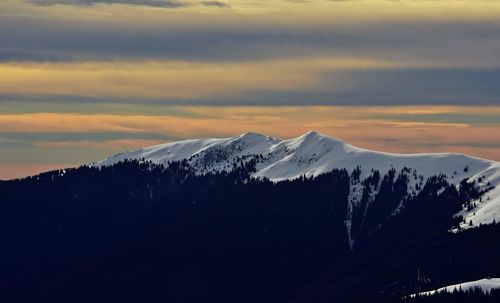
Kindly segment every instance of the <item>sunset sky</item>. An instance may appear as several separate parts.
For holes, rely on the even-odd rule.
[[[393,152],[459,152],[500,161],[500,0],[222,0],[218,1],[180,0],[0,0],[0,179],[19,177],[46,170],[97,161],[119,151],[189,138],[233,136],[245,132],[257,132],[282,138],[294,137],[312,129],[362,147]]]

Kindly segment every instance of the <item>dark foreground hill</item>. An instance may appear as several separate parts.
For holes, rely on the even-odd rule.
[[[372,169],[366,178],[359,179],[361,167],[351,171],[336,169],[318,176],[278,182],[250,178],[257,164],[251,160],[230,170],[198,175],[187,161],[172,162],[167,167],[144,162],[126,160],[110,166],[79,168],[52,172],[20,180],[0,182],[0,235],[3,243],[0,252],[0,302],[399,302],[408,294],[467,280],[500,275],[500,226],[495,223],[456,233],[448,232],[464,222],[453,215],[488,193],[473,182],[466,182],[458,189],[440,175],[428,177],[417,194],[408,194],[408,175],[411,169],[391,170],[384,174]],[[349,210],[349,198],[355,186],[361,191],[361,208]],[[354,211],[349,228],[356,233],[356,242],[351,244],[345,214]]]

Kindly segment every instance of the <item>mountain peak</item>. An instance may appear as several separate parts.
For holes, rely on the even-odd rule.
[[[265,137],[265,135],[259,133],[253,132],[246,132],[239,135],[240,138],[249,137]]]
[[[303,135],[306,136],[318,136],[320,135],[317,131],[311,130],[307,132]]]
[[[335,137],[332,137],[313,130],[310,130],[302,135],[294,138],[288,139],[290,140],[305,141],[309,141],[315,139],[320,139],[325,138],[334,141],[345,143],[344,141]],[[254,132],[245,132],[234,138],[236,139],[240,139],[250,143],[252,142],[268,140],[271,141],[282,141],[273,137],[258,133]]]
[[[269,137],[262,134],[253,132],[247,132],[238,136],[239,139],[242,139],[246,141],[250,141],[266,139]]]
[[[319,132],[311,130],[312,131],[309,131],[305,133],[301,136],[299,137],[302,138],[313,138],[326,137],[328,136],[319,133]]]
[[[320,141],[324,140],[337,145],[346,145],[348,144],[344,141],[338,138],[326,135],[323,134],[316,131],[308,131],[301,136],[294,139],[302,144],[314,144]]]

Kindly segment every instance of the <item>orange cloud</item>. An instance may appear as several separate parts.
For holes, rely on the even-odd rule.
[[[110,150],[119,151],[142,147],[155,145],[165,143],[164,141],[152,140],[130,139],[121,139],[119,140],[93,141],[85,140],[80,140],[76,141],[72,140],[62,141],[36,142],[34,145],[37,147],[67,147],[76,148],[80,147],[91,148],[101,148]]]

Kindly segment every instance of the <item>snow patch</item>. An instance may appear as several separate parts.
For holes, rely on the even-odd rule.
[[[433,294],[445,291],[450,292],[462,290],[460,291],[467,291],[471,289],[477,288],[481,288],[483,292],[489,294],[493,288],[494,289],[500,288],[500,278],[487,278],[479,280],[461,283],[447,286],[434,290],[418,293],[420,295],[433,295]],[[417,294],[413,294],[409,296],[414,298]]]
[[[345,223],[347,232],[349,248],[353,251],[355,239],[352,233],[352,220],[354,207],[359,204],[362,198],[363,194],[364,185],[358,180],[351,180],[350,192],[348,198],[347,211]]]

